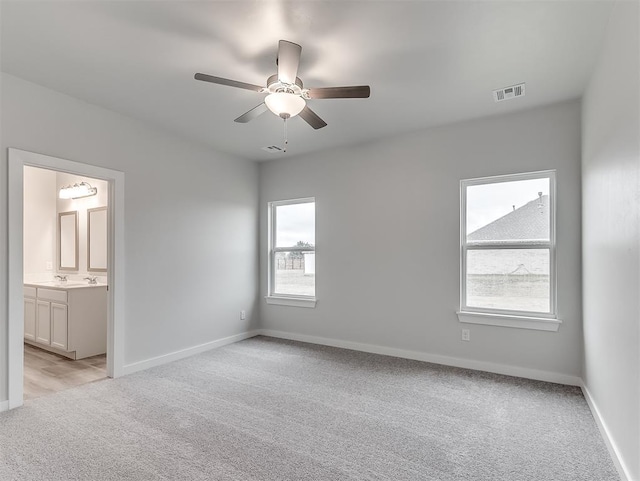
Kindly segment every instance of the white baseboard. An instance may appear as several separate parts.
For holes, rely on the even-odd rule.
[[[622,481],[629,481],[632,479],[626,466],[622,459],[615,443],[612,438],[605,422],[601,415],[599,410],[587,386],[582,382],[580,386],[584,396],[591,411],[603,439],[618,473]]]
[[[3,412],[8,410],[9,408],[9,401],[7,400],[5,401],[0,401],[0,412]]]
[[[298,341],[378,354],[451,366],[512,376],[573,386],[581,386],[582,382],[579,377],[565,374],[532,369],[487,362],[420,352],[367,344],[292,333],[267,329],[260,329],[260,334],[265,336]]]
[[[140,371],[153,367],[165,364],[213,349],[244,340],[261,334],[258,330],[254,330],[220,339],[206,343],[170,353],[145,360],[125,365],[123,368],[123,375],[131,374]]]

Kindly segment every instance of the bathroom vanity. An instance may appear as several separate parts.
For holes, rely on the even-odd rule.
[[[24,342],[72,359],[80,359],[106,353],[107,327],[107,286],[103,284],[90,284],[70,281],[66,282],[50,281],[24,284]]]

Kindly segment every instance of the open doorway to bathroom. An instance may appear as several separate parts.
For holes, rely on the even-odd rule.
[[[24,403],[25,310],[25,306],[24,225],[24,184],[25,166],[47,169],[62,174],[72,174],[81,179],[93,179],[107,182],[107,211],[98,212],[93,228],[100,222],[99,217],[106,213],[107,232],[106,272],[86,270],[86,276],[82,275],[80,281],[89,282],[94,275],[99,285],[101,277],[108,280],[107,293],[106,374],[109,378],[124,375],[124,335],[125,313],[124,307],[125,263],[124,257],[125,219],[124,173],[111,169],[9,147],[8,152],[8,321],[8,357],[8,409],[17,408]],[[62,323],[52,323],[51,319],[56,316],[64,318],[57,305],[65,305],[64,294],[55,293],[54,284],[64,280],[54,277],[57,272],[67,272],[67,291],[66,295],[67,319],[78,313],[73,301],[70,283],[80,275],[80,250],[78,256],[77,270],[73,264],[69,267],[68,262],[75,262],[75,248],[62,246],[61,256],[57,251],[61,247],[56,242],[51,271],[47,270],[49,260],[44,259],[44,273],[52,277],[50,286],[36,286],[35,298],[35,306],[46,311],[44,304],[38,304],[38,287],[50,291],[41,293],[50,298],[41,300],[49,303],[49,341],[61,344],[52,346],[69,352],[75,341],[69,341],[76,328],[67,323],[67,346],[64,350],[64,330],[56,329]],[[79,209],[71,209],[58,212],[56,207],[55,229],[60,222],[64,228],[80,222],[79,215],[59,218],[58,214]],[[100,264],[100,255],[93,251],[94,260],[87,261],[87,267]],[[80,248],[79,225],[76,245]],[[89,251],[81,257],[91,256]],[[50,240],[44,239],[47,245],[51,244]],[[87,288],[75,288],[74,292]],[[75,357],[79,357],[76,347]],[[47,325],[45,320],[44,333]]]
[[[108,247],[107,219],[109,195],[108,181],[32,166],[24,166],[23,179],[23,261],[24,297],[24,400],[30,400],[83,384],[107,378],[107,293],[109,278],[107,257]]]

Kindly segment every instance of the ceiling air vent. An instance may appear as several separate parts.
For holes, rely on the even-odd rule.
[[[493,91],[493,95],[495,102],[498,102],[515,98],[520,97],[525,95],[525,82],[520,84],[511,86],[496,90]]]
[[[262,150],[272,153],[275,153],[282,152],[282,150],[280,147],[274,145],[270,146],[262,147]]]

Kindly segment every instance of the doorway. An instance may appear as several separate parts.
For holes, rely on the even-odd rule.
[[[107,229],[108,197],[109,185],[104,180],[27,165],[23,167],[23,228],[24,336],[24,401],[106,378],[107,296],[109,281],[107,261],[108,234]]]
[[[124,338],[123,334],[124,316],[124,173],[91,165],[11,148],[8,150],[9,168],[9,255],[8,278],[9,324],[8,341],[9,347],[8,366],[9,410],[22,405],[24,398],[23,380],[25,355],[23,344],[25,331],[24,262],[23,254],[24,246],[24,167],[34,167],[54,171],[61,174],[88,177],[102,181],[107,191],[108,207],[105,212],[107,237],[106,268],[109,275],[106,290],[106,376],[111,377],[122,376],[124,361]],[[63,272],[60,268],[60,253],[56,259],[58,271]],[[64,254],[65,262],[74,257]],[[74,224],[65,219],[66,224]],[[57,244],[56,251],[61,248]],[[64,303],[56,301],[56,305]]]

